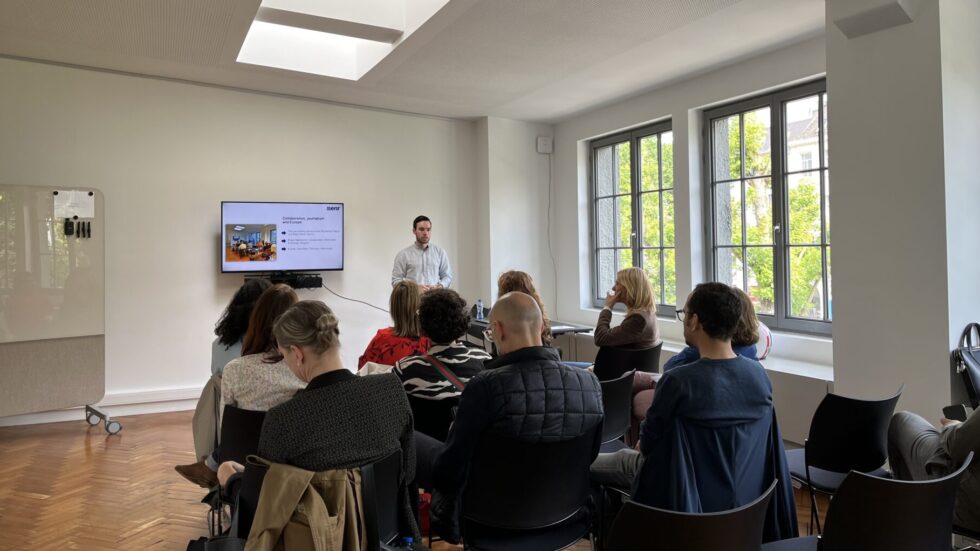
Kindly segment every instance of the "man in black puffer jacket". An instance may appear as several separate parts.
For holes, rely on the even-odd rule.
[[[433,503],[434,522],[452,532],[458,531],[458,511],[454,510],[466,480],[468,466],[484,433],[512,437],[529,442],[551,442],[568,440],[579,436],[600,425],[604,416],[599,382],[591,372],[562,365],[557,349],[542,346],[541,336],[542,314],[533,298],[524,293],[514,292],[500,297],[491,310],[489,335],[501,356],[485,364],[486,370],[471,378],[461,396],[457,416],[443,449],[436,459],[433,471],[433,483],[438,503]],[[591,458],[595,458],[600,447],[601,431],[599,426]]]

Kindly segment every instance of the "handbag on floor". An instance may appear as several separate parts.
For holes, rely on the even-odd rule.
[[[213,538],[201,537],[196,540],[191,540],[188,544],[187,551],[244,551],[246,539],[224,536],[217,536]]]
[[[974,322],[967,325],[961,334],[957,348],[951,352],[951,361],[956,372],[961,375],[970,402],[970,406],[976,409],[980,406],[980,324]],[[974,333],[978,335],[974,341]]]

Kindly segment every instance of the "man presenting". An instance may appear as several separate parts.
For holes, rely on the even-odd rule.
[[[416,238],[415,243],[399,252],[394,259],[391,282],[393,286],[403,280],[415,281],[420,286],[423,292],[435,288],[448,288],[452,281],[452,273],[447,254],[444,250],[434,244],[430,243],[432,225],[430,219],[424,215],[420,215],[413,220],[413,232]]]

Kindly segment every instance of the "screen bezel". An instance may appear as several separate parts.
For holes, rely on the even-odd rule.
[[[221,201],[219,208],[220,226],[219,237],[221,253],[219,257],[220,272],[224,274],[286,273],[323,272],[343,271],[345,266],[346,218],[345,202],[313,202],[291,201]],[[340,205],[342,237],[341,244],[341,264],[339,268],[309,268],[280,270],[270,269],[244,270],[225,270],[224,253],[224,229],[225,225],[224,216],[224,204],[258,204],[281,205],[285,204],[292,205]]]

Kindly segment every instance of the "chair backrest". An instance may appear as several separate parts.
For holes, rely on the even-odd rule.
[[[587,504],[589,496],[589,468],[594,456],[597,432],[601,429],[597,424],[584,433],[568,440],[551,442],[528,442],[509,437],[490,434],[483,435],[472,460],[463,497],[462,513],[465,519],[490,527],[523,530],[548,527],[570,518]]]
[[[957,490],[962,473],[969,465],[973,457],[972,451],[957,471],[940,479],[924,481],[903,481],[880,478],[854,471],[850,472],[841,484],[828,510],[821,549],[825,551],[846,551],[858,549],[862,551],[882,551],[896,549],[913,549],[917,551],[949,551],[951,546],[953,509]]]
[[[904,386],[893,396],[883,400],[861,400],[828,393],[818,406],[813,416],[805,446],[805,457],[807,466],[840,473],[852,471],[869,472],[882,467],[887,457],[887,429]]]
[[[450,426],[453,420],[453,408],[458,406],[459,402],[456,398],[437,400],[428,400],[409,395],[408,399],[413,414],[414,426],[415,430],[443,442],[446,440]]]
[[[609,381],[600,381],[604,414],[602,433],[602,442],[606,443],[617,439],[624,434],[631,427],[632,399],[632,390],[635,372],[631,370],[620,377]]]
[[[223,410],[221,425],[221,435],[219,447],[219,462],[232,461],[244,464],[248,455],[257,454],[259,439],[266,412],[241,409],[234,406],[226,405]]]
[[[654,347],[643,349],[632,349],[613,347],[600,347],[594,363],[594,372],[600,380],[609,380],[618,378],[628,371],[634,370],[643,372],[656,373],[660,371],[660,355],[663,342]]]
[[[611,551],[641,551],[645,550],[668,551],[757,551],[761,549],[767,509],[779,480],[774,480],[767,490],[753,502],[732,510],[712,513],[689,513],[670,511],[639,504],[631,500],[626,502],[613,524],[606,550]]]
[[[368,549],[379,549],[381,544],[389,544],[399,536],[399,505],[401,501],[402,473],[402,457],[401,450],[397,450],[384,458],[373,463],[361,467],[363,499],[367,534],[378,534],[378,540],[368,537]]]
[[[231,536],[247,539],[252,525],[259,501],[260,493],[263,481],[268,469],[267,465],[247,460],[240,482],[231,530]]]

